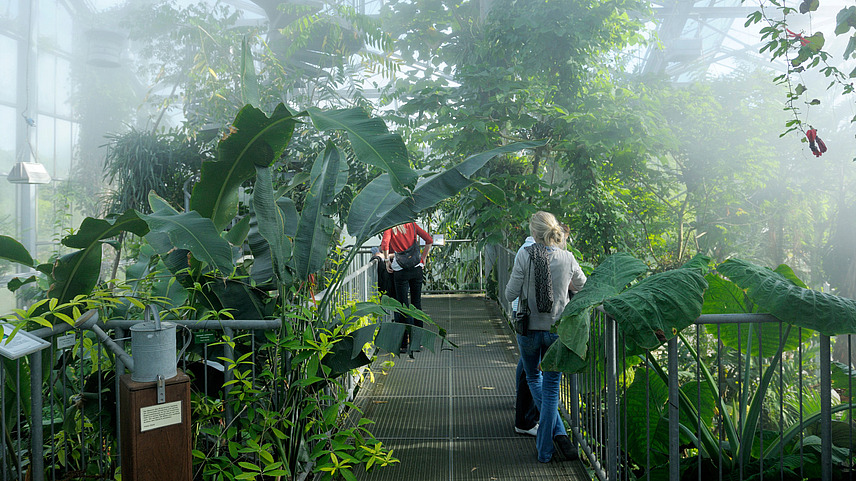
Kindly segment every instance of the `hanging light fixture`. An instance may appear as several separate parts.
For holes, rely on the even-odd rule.
[[[16,184],[46,184],[51,181],[51,177],[43,164],[34,162],[18,162],[12,167],[6,179],[11,183]]]

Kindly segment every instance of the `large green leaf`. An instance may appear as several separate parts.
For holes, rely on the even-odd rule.
[[[245,241],[249,232],[250,226],[250,216],[243,216],[235,225],[231,227],[229,231],[222,233],[221,236],[234,246],[241,247]]]
[[[327,375],[331,378],[336,378],[346,373],[370,363],[371,359],[359,348],[358,342],[351,333],[333,344],[331,352],[327,353],[322,360],[322,364],[328,367],[329,371]],[[356,351],[356,355],[351,354]]]
[[[636,372],[634,380],[628,388],[623,392],[622,404],[626,412],[634,414],[627,416],[623,416],[619,419],[624,425],[623,433],[627,435],[626,444],[631,458],[635,460],[645,460],[650,451],[651,465],[658,465],[667,462],[669,440],[667,404],[668,400],[668,387],[662,379],[651,371],[641,369]]]
[[[744,291],[732,282],[715,272],[711,272],[704,276],[709,285],[704,294],[703,314],[719,314],[752,313],[752,303],[745,295]]]
[[[90,293],[99,280],[101,264],[101,246],[99,241],[97,249],[82,249],[63,256],[54,262],[51,274],[52,282],[47,294],[48,298],[56,298],[62,303],[69,301],[78,295]]]
[[[149,197],[153,214],[140,216],[146,221],[151,231],[166,234],[174,247],[181,249],[187,249],[197,259],[220,271],[225,276],[231,274],[234,269],[230,244],[220,236],[220,231],[216,228],[211,219],[203,217],[195,211],[179,213],[158,196],[152,192]]]
[[[28,267],[33,267],[35,263],[29,252],[27,250],[21,243],[11,237],[3,235],[0,235],[0,258],[21,264]]]
[[[540,364],[541,368],[546,371],[556,371],[568,373],[582,372],[589,367],[587,360],[581,357],[569,349],[561,342],[554,342],[548,349],[544,355]]]
[[[645,349],[654,349],[670,338],[675,337],[679,331],[692,324],[701,313],[704,290],[707,284],[700,270],[679,268],[671,271],[654,274],[616,296],[605,301],[604,310],[617,321],[618,327],[626,337],[629,351],[634,352],[633,344]]]
[[[87,217],[81,224],[80,228],[73,234],[62,239],[62,244],[70,248],[87,249],[91,249],[101,240],[116,236],[122,232],[130,232],[141,237],[148,233],[149,229],[144,220],[134,210],[129,210],[117,217],[109,217],[106,219],[98,219]]]
[[[782,320],[795,326],[816,330],[825,335],[856,334],[856,301],[800,287],[781,274],[740,259],[731,259],[717,266],[718,271],[740,287],[747,290],[747,294],[760,309]]]
[[[413,220],[417,214],[456,194],[475,182],[470,178],[491,159],[499,155],[544,145],[542,141],[516,143],[471,156],[460,164],[445,171],[421,179],[410,196],[402,196],[395,192],[388,174],[383,174],[367,185],[353,200],[347,222],[348,232],[357,239],[356,245],[362,245],[366,240],[388,228]]]
[[[253,260],[250,275],[254,282],[261,287],[270,288],[276,288],[272,282],[275,276],[269,244],[259,231],[258,219],[253,210],[250,216],[250,229],[248,235],[247,242],[253,255]],[[285,236],[289,239],[293,239],[296,234],[299,215],[293,201],[287,197],[279,197],[276,203],[279,207],[285,220]],[[280,194],[279,190],[273,195],[276,199]],[[287,277],[286,284],[290,284],[291,280]]]
[[[273,282],[276,277],[272,257],[270,245],[260,232],[258,218],[253,211],[251,214],[250,227],[248,235],[247,242],[253,257],[252,265],[250,269],[250,276],[256,285],[266,288],[272,289],[276,288]]]
[[[262,111],[250,105],[245,106],[239,113],[232,125],[232,133],[219,142],[217,160],[203,163],[200,181],[194,186],[190,206],[202,216],[211,219],[218,231],[223,230],[232,220],[238,212],[238,196],[241,185],[255,175],[255,165],[267,167],[280,157],[290,141],[296,121],[293,114],[281,103],[269,118]]]
[[[81,294],[88,294],[97,284],[100,274],[102,254],[102,245],[106,239],[113,237],[124,231],[131,232],[139,236],[145,235],[150,229],[134,210],[129,210],[120,216],[104,219],[86,218],[75,233],[62,239],[62,245],[80,250],[60,257],[54,264],[51,272],[52,282],[48,292],[48,297],[57,298],[62,302],[66,302]]]
[[[267,249],[273,272],[281,284],[291,284],[291,275],[288,271],[287,264],[292,255],[292,248],[291,241],[286,234],[286,223],[285,214],[275,202],[270,167],[256,166],[256,182],[253,194],[253,208],[258,232],[267,242]],[[251,241],[251,246],[255,245],[261,251],[265,246],[258,246],[258,239],[254,238]],[[258,266],[260,275],[265,267],[261,262]],[[263,256],[259,261],[267,260]],[[256,266],[254,262],[254,273]]]
[[[228,309],[234,319],[265,319],[271,312],[268,303],[269,299],[265,292],[240,281],[229,279],[211,279],[204,284],[201,292],[200,301],[207,307],[217,310]]]
[[[242,40],[241,71],[241,95],[244,104],[248,104],[256,106],[260,106],[260,101],[259,84],[255,69],[252,53],[248,40],[248,36],[245,35]]]
[[[749,349],[749,356],[758,356],[759,348],[763,357],[767,357],[777,354],[780,345],[781,327],[779,323],[759,323],[753,324],[752,345],[747,347],[749,332],[747,325],[728,323],[724,324],[705,324],[704,327],[707,332],[721,340],[725,346],[743,352]],[[704,294],[703,314],[718,314],[753,313],[754,305],[746,296],[743,290],[735,284],[716,273],[712,272],[705,276],[708,286]],[[797,349],[800,343],[810,339],[814,331],[807,329],[791,331],[785,346],[785,351],[791,351]],[[793,281],[799,281],[795,277]]]
[[[314,125],[321,131],[344,130],[348,133],[349,140],[356,155],[357,160],[380,168],[387,172],[392,180],[392,185],[396,192],[406,194],[408,189],[417,177],[416,173],[410,166],[406,147],[400,136],[389,132],[386,125],[381,119],[369,117],[362,109],[357,108],[325,111],[310,107],[307,111]]]
[[[24,278],[14,277],[8,281],[7,285],[7,289],[12,292],[14,292],[25,285],[39,281],[35,276],[31,276]]]
[[[760,348],[760,357],[768,357],[777,355],[780,345],[781,337],[785,330],[781,323],[774,323],[766,322],[752,324],[751,346],[746,344],[750,342],[749,335],[749,327],[745,324],[705,324],[705,330],[712,335],[717,336],[724,345],[745,354],[748,350],[748,355],[752,357],[758,357]],[[792,329],[784,346],[784,351],[794,351],[799,347],[800,343],[807,342],[812,338],[814,331],[807,329]]]
[[[586,357],[590,326],[590,319],[592,308],[617,295],[636,279],[648,270],[645,264],[626,253],[617,253],[608,257],[591,273],[582,289],[573,297],[564,310],[557,329],[560,339],[565,346],[582,358]]]
[[[342,169],[347,170],[347,165],[340,150],[329,141],[325,149],[316,160],[312,169],[309,190],[307,194],[301,214],[295,239],[295,244],[301,247],[294,254],[294,269],[299,280],[305,280],[310,275],[322,268],[327,258],[334,229],[333,221],[328,214],[326,206],[332,202],[336,194],[336,190]]]

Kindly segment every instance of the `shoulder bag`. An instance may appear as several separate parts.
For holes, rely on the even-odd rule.
[[[526,279],[526,287],[518,300],[518,307],[514,324],[514,331],[518,334],[524,336],[528,335],[529,329],[530,312],[527,299],[530,276],[528,270],[525,277]],[[530,260],[530,271],[531,269],[531,258]]]
[[[395,252],[395,259],[402,269],[408,269],[416,267],[421,261],[421,253],[419,247],[419,237],[414,229],[414,240],[411,246],[403,252]]]

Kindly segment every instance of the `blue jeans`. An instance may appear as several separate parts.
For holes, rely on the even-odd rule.
[[[537,454],[539,462],[549,462],[554,454],[553,437],[560,435],[568,435],[558,413],[559,391],[562,376],[562,372],[540,371],[539,366],[542,358],[552,343],[558,340],[558,335],[545,331],[531,331],[525,336],[517,335],[521,357],[529,386],[536,405],[540,410],[539,427],[536,439]]]
[[[519,359],[516,371],[516,389],[515,412],[515,427],[525,430],[533,428],[539,422],[539,412],[530,391],[526,374],[523,365],[522,359]]]

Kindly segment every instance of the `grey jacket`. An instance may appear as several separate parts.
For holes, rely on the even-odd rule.
[[[574,256],[566,250],[548,246],[548,253],[553,284],[553,306],[551,312],[541,313],[537,311],[536,298],[536,283],[534,277],[534,271],[528,251],[521,249],[516,254],[511,276],[505,290],[505,297],[509,302],[522,295],[523,289],[527,289],[526,297],[529,305],[530,315],[529,329],[536,330],[549,330],[560,317],[569,300],[568,291],[577,292],[586,283],[586,278]]]

